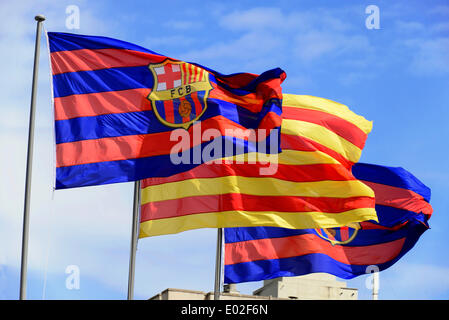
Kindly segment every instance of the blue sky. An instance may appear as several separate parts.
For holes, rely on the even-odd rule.
[[[380,299],[449,299],[449,259],[447,248],[449,169],[447,141],[449,137],[448,116],[449,86],[449,4],[445,1],[378,1],[211,1],[206,4],[201,1],[129,1],[42,1],[0,2],[0,8],[4,15],[0,23],[0,62],[3,75],[0,79],[0,174],[0,299],[17,299],[19,294],[20,254],[27,137],[35,25],[34,16],[40,13],[47,17],[44,27],[49,31],[55,31],[108,36],[135,43],[162,54],[204,65],[223,73],[246,72],[259,73],[277,67],[284,69],[288,75],[283,85],[284,92],[324,97],[347,105],[355,112],[374,122],[361,158],[362,162],[405,167],[431,188],[434,213],[430,221],[431,229],[425,233],[415,247],[394,266],[380,274]],[[126,299],[133,185],[129,183],[52,192],[54,154],[49,65],[45,38],[42,38],[37,109],[29,252],[28,299]],[[216,230],[202,229],[171,235],[141,239],[138,244],[135,292],[136,299],[146,299],[169,287],[208,291],[213,291]],[[72,31],[66,28],[66,7],[75,4],[80,10],[80,28]],[[376,4],[380,11],[380,29],[367,29],[365,7]],[[80,288],[71,290],[66,289],[66,267],[76,265],[80,272]],[[367,275],[348,281],[348,286],[359,289],[359,299],[369,299],[370,293],[365,284]],[[249,293],[261,286],[261,282],[237,285],[241,293]]]

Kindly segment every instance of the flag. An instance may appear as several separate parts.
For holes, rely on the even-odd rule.
[[[48,32],[53,87],[56,149],[56,188],[60,189],[139,180],[150,177],[164,177],[188,170],[203,162],[201,157],[194,157],[190,151],[194,148],[205,148],[215,140],[232,141],[235,146],[240,144],[248,148],[248,138],[234,138],[231,129],[252,129],[267,132],[256,137],[258,142],[268,138],[272,132],[278,130],[281,122],[281,82],[287,77],[280,68],[270,70],[259,75],[247,73],[224,75],[195,63],[189,63],[164,56],[134,44],[106,37]],[[202,134],[213,129],[220,134],[203,141]],[[181,140],[192,137],[196,130],[200,139]],[[173,155],[182,154],[174,160]]]
[[[360,163],[353,166],[353,174],[374,190],[376,198],[376,209],[379,222],[367,221],[345,227],[330,229],[312,229],[296,230],[266,227],[242,228],[229,228],[224,230],[225,240],[225,261],[224,273],[225,283],[236,283],[269,279],[286,276],[297,276],[320,272],[328,273],[345,279],[349,279],[375,270],[372,266],[377,266],[378,270],[385,270],[396,262],[414,246],[422,234],[429,228],[428,221],[433,211],[430,203],[430,189],[405,169]]]
[[[275,157],[271,157],[266,161],[257,157],[257,161],[249,162],[251,154],[241,163],[234,156],[219,163],[206,163],[188,171],[164,178],[151,178],[142,180],[140,232],[140,237],[170,234],[198,228],[212,228],[262,226],[284,227],[293,229],[343,226],[351,222],[377,219],[374,207],[374,194],[372,190],[353,176],[350,170],[351,164],[358,161],[367,136],[371,129],[371,123],[342,105],[325,99],[315,97],[283,94],[281,137],[281,153]]]

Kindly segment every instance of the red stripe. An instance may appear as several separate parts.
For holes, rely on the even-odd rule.
[[[173,147],[179,143],[179,141],[170,141],[171,131],[150,134],[125,136],[78,141],[58,144],[56,145],[57,163],[57,167],[61,167],[106,161],[111,161],[140,158],[159,155],[170,154]],[[201,136],[204,131],[210,129],[215,129],[219,131],[221,135],[225,135],[227,129],[245,129],[244,127],[222,116],[214,116],[188,128],[190,138],[193,136],[193,131],[196,126],[201,126]],[[202,142],[200,141],[190,141],[190,147]]]
[[[365,197],[340,198],[312,197],[269,196],[260,196],[231,193],[233,194],[211,195],[188,197],[170,200],[166,200],[147,203],[141,206],[141,222],[160,219],[170,218],[203,213],[229,211],[266,211],[289,212],[325,212],[337,214],[349,210],[361,208],[373,208],[373,198]]]
[[[277,127],[280,127],[282,123],[282,117],[277,114],[274,112],[268,112],[260,122],[258,128],[261,129],[270,130]]]
[[[187,84],[187,80],[186,76],[187,76],[186,64],[184,62],[181,66],[183,75],[183,85],[186,85]]]
[[[256,79],[259,75],[248,73],[237,73],[239,74],[235,74],[227,76],[221,76],[216,80],[227,85],[231,87],[232,88],[237,88],[246,86]]]
[[[80,117],[104,115],[105,114],[145,111],[152,109],[151,102],[147,98],[152,89],[132,89],[130,90],[116,91],[67,96],[65,97],[58,97],[54,99],[55,115],[55,120],[65,120]]]
[[[282,117],[286,119],[293,119],[317,124],[327,128],[346,140],[350,142],[359,148],[363,150],[367,136],[362,130],[352,123],[337,116],[332,115],[328,113],[316,110],[312,110],[300,108],[294,108],[283,105],[283,112]]]
[[[189,76],[188,83],[190,84],[192,83],[193,67],[191,64],[188,64],[188,68]]]
[[[354,163],[348,160],[337,152],[329,148],[324,146],[319,143],[308,138],[285,134],[281,134],[281,149],[289,150],[308,151],[320,151],[332,157],[338,161],[347,168],[351,168]]]
[[[396,225],[392,227],[388,227],[377,224],[372,222],[367,221],[363,221],[359,223],[362,230],[371,230],[375,229],[382,230],[386,230],[395,231],[400,229],[408,223],[410,222],[408,221],[404,221],[403,223]]]
[[[433,211],[432,206],[420,195],[411,190],[395,187],[387,185],[379,184],[368,181],[364,181],[362,182],[372,188],[375,194],[376,200],[376,204],[387,206],[410,211],[418,213],[423,213],[427,215],[431,215]]]
[[[193,82],[197,82],[199,80],[197,79],[198,73],[198,67],[194,66],[193,67]]]
[[[342,227],[338,228],[340,229],[340,237],[341,241],[344,241],[349,239],[349,228],[347,227]]]
[[[217,163],[212,165],[204,164],[198,166],[186,172],[176,174],[169,177],[159,178],[151,178],[142,180],[142,188],[166,183],[175,182],[191,179],[207,178],[211,178],[229,176],[260,177],[260,168],[264,166],[259,163],[253,164],[219,164]],[[286,181],[303,182],[310,182],[327,180],[336,181],[341,181],[356,180],[350,172],[340,164],[324,164],[302,165],[296,165],[278,164],[277,170],[271,177],[281,179]]]
[[[220,99],[226,101],[233,103],[245,108],[254,113],[262,112],[261,111],[263,107],[264,103],[270,99],[282,99],[282,94],[280,84],[281,83],[280,79],[271,79],[260,83],[257,87],[257,93],[250,93],[242,96],[234,94],[212,82],[211,83],[214,89],[210,93],[210,98]]]
[[[130,50],[118,49],[97,49],[93,50],[89,49],[81,49],[79,50],[51,52],[52,71],[54,75],[62,73],[71,72],[86,71],[120,67],[143,66],[153,63],[159,63],[168,58],[166,57],[153,54]]]
[[[190,64],[190,83],[194,83],[195,81],[195,73],[196,67]]]
[[[279,259],[318,253],[324,254],[342,263],[350,265],[362,265],[381,264],[389,261],[395,258],[400,252],[404,244],[405,238],[385,243],[380,244],[356,247],[344,246],[333,246],[327,241],[313,234],[302,235],[279,238],[253,240],[249,241],[225,244],[225,264],[227,265],[245,262],[273,259]]]
[[[168,100],[163,102],[164,106],[165,116],[165,120],[170,123],[174,123],[174,107],[173,100]]]
[[[202,110],[202,105],[200,101],[199,100],[198,96],[198,92],[195,92],[191,94],[191,97],[194,103],[195,113],[195,117],[199,116],[201,114]]]

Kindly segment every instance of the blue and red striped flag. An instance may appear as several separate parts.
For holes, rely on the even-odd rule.
[[[377,215],[380,222],[366,221],[346,227],[323,229],[307,229],[299,230],[271,227],[231,228],[225,229],[225,283],[236,283],[269,279],[286,276],[297,276],[320,272],[328,273],[345,279],[349,279],[369,272],[368,267],[375,265],[381,270],[385,270],[396,262],[414,246],[422,234],[429,228],[428,221],[433,211],[430,203],[430,189],[410,173],[402,168],[397,168],[360,163],[354,165],[352,169],[354,176],[373,189],[375,193]]]
[[[189,63],[167,57],[131,43],[105,37],[48,32],[53,83],[56,148],[56,188],[59,189],[139,180],[151,177],[165,177],[191,169],[203,162],[202,156],[193,156],[193,149],[202,149],[217,139],[232,141],[236,151],[243,149],[236,146],[242,144],[245,152],[254,147],[249,138],[234,137],[229,129],[263,129],[266,135],[257,135],[257,143],[270,138],[270,134],[280,130],[282,94],[280,85],[285,78],[285,72],[278,68],[267,71],[259,75],[244,73],[225,75],[194,63]],[[177,148],[181,134],[171,140],[171,135],[175,129],[185,130],[191,138],[181,149]],[[221,135],[204,138],[202,134],[209,129],[216,129]],[[175,153],[182,153],[182,163],[173,163],[171,156]],[[197,129],[199,139],[193,136]],[[280,152],[279,148],[268,152]]]

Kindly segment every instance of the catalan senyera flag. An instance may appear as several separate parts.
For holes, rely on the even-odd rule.
[[[267,161],[259,161],[239,163],[235,161],[224,161],[220,163],[206,163],[191,170],[165,178],[151,178],[142,180],[140,237],[177,233],[188,230],[202,228],[269,226],[297,229],[322,227],[327,228],[343,226],[353,222],[376,219],[374,192],[367,186],[355,178],[350,171],[351,165],[358,160],[371,126],[370,122],[352,112],[345,106],[326,99],[308,96],[293,95],[284,93],[281,132],[281,152],[277,158],[271,158]],[[270,166],[276,168],[269,174],[261,174],[261,168],[265,169]]]
[[[247,148],[250,138],[234,137],[227,129],[254,129],[266,132],[265,136],[257,135],[257,141],[268,139],[273,131],[279,131],[281,120],[281,107],[282,93],[280,85],[287,75],[279,68],[267,71],[259,75],[247,73],[224,75],[198,64],[173,59],[131,43],[105,37],[49,32],[48,36],[53,84],[56,147],[56,188],[60,189],[139,180],[150,177],[164,177],[189,170],[203,162],[191,156],[190,151],[195,148],[205,148],[214,140],[232,141],[237,152],[237,144]],[[176,147],[179,141],[171,136],[176,129],[184,130],[190,137],[198,129],[200,139],[191,139],[180,149]],[[202,133],[209,129],[216,129],[221,135],[202,141]],[[182,159],[193,159],[179,163],[171,162],[171,156],[176,152],[184,154]]]
[[[225,283],[236,283],[269,279],[285,276],[297,276],[319,272],[329,273],[344,279],[348,279],[377,270],[382,271],[391,266],[407,253],[416,243],[420,237],[429,227],[428,222],[433,210],[430,204],[430,189],[409,172],[402,168],[381,166],[369,164],[358,163],[353,166],[353,174],[374,190],[376,198],[376,209],[379,221],[366,221],[346,227],[327,229],[322,228],[297,230],[269,227],[237,228],[228,228],[224,230],[225,240],[225,262],[224,273]]]

